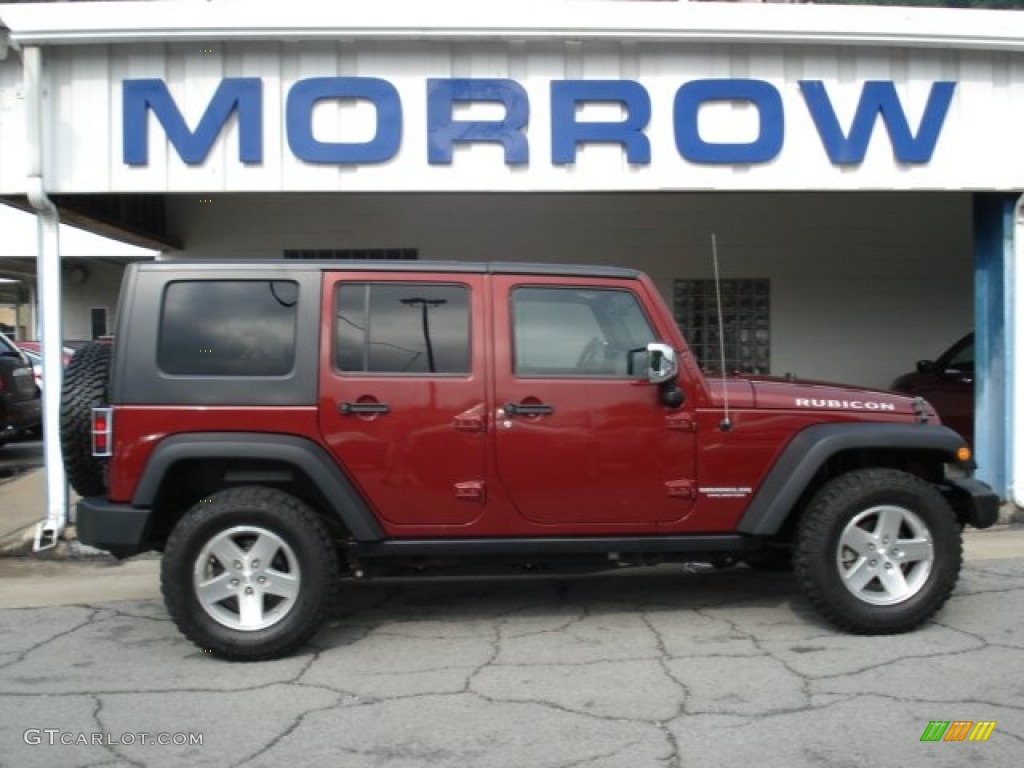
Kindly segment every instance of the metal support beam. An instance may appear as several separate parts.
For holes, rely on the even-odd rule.
[[[1010,374],[1009,400],[1007,406],[1006,421],[1011,425],[1008,440],[1010,474],[1008,483],[1011,499],[1017,507],[1024,507],[1024,446],[1020,443],[1024,435],[1024,356],[1024,313],[1018,300],[1024,290],[1024,221],[1024,195],[1017,199],[1014,209],[1014,240],[1011,260],[1007,265],[1006,276],[1007,295],[1006,302],[1010,320],[1007,331],[1007,357]]]
[[[990,485],[1005,499],[1010,495],[1014,427],[1008,417],[1013,400],[1012,388],[1015,371],[1010,351],[1013,324],[1010,309],[1012,298],[1008,274],[1014,264],[1014,250],[1021,241],[1015,237],[1015,219],[1016,195],[993,193],[979,193],[974,196],[975,288],[975,455],[978,466],[978,476]]]
[[[60,446],[60,402],[63,373],[62,357],[61,272],[58,211],[45,191],[43,149],[44,141],[42,52],[38,46],[29,46],[23,49],[23,59],[26,111],[27,198],[37,214],[37,266],[40,313],[40,329],[43,357],[43,420],[45,483],[45,518],[36,528],[34,547],[37,551],[55,546],[67,522],[68,498],[67,482]]]

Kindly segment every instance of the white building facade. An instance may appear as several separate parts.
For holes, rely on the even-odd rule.
[[[62,214],[96,221],[136,242],[162,244],[163,258],[348,256],[617,264],[641,268],[653,275],[701,354],[701,287],[711,275],[711,234],[715,234],[738,334],[730,366],[881,387],[971,330],[976,331],[978,351],[976,451],[982,476],[1021,504],[1024,450],[1014,453],[1015,435],[1022,434],[1024,387],[1012,361],[1024,338],[1014,303],[1021,236],[1017,202],[1024,183],[1024,16],[1004,12],[660,2],[275,3],[212,1],[0,5],[8,51],[0,66],[0,196],[46,195]],[[137,215],[140,199],[159,216]]]

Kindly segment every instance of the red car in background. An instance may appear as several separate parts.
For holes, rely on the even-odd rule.
[[[891,390],[922,397],[935,407],[943,423],[961,434],[968,443],[973,445],[974,431],[974,387],[975,353],[974,334],[970,333],[960,339],[935,360],[918,360],[916,371],[902,375],[893,382]]]

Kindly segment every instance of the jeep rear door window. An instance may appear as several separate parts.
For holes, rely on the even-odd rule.
[[[221,376],[276,376],[288,374],[294,366],[298,287],[294,281],[240,280],[198,280],[171,282],[164,292],[157,352],[158,367],[165,373],[180,375]]]
[[[335,365],[340,372],[390,374],[466,374],[470,372],[470,337],[469,292],[464,286],[442,284],[377,282],[340,284],[336,294]]]
[[[576,376],[627,377],[629,351],[643,348],[657,338],[635,296],[628,291],[607,289],[522,287],[512,291],[515,374],[519,376]]]

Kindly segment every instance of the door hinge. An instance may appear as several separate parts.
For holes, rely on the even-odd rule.
[[[674,414],[666,417],[666,424],[669,429],[690,432],[696,432],[696,423],[690,414]]]
[[[694,482],[692,480],[684,479],[680,480],[669,481],[665,483],[668,495],[675,498],[692,499],[696,497]]]
[[[484,502],[486,496],[485,483],[481,481],[467,481],[454,484],[456,498],[466,500]]]

